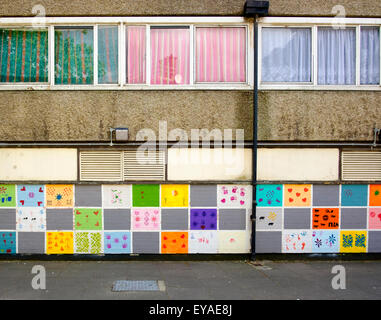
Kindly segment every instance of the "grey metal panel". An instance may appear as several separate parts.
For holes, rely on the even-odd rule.
[[[75,206],[78,207],[101,207],[102,205],[102,189],[101,185],[95,185],[97,186],[89,185],[76,185],[75,188]]]
[[[16,209],[0,209],[0,230],[16,230]]]
[[[215,185],[207,185],[203,186],[191,185],[190,190],[190,205],[193,207],[216,207],[217,205],[217,186]]]
[[[256,232],[256,252],[259,253],[281,253],[282,249],[282,232],[280,231],[263,231],[259,232]]]
[[[284,211],[284,229],[310,229],[311,214],[311,209],[307,208],[285,208]]]
[[[366,229],[367,227],[367,208],[342,208],[341,211],[341,229]]]
[[[46,209],[47,225],[47,230],[73,230],[73,219],[74,221],[73,213],[73,209],[69,209],[65,208],[66,209]]]
[[[381,253],[381,231],[369,231],[368,234],[368,253]]]
[[[219,229],[222,230],[246,230],[246,209],[219,209]]]
[[[18,232],[18,253],[33,254],[40,254],[45,253],[45,232]]]
[[[314,185],[313,188],[313,206],[339,206],[340,189],[340,185]]]
[[[161,209],[161,221],[162,225],[161,229],[164,230],[188,230],[188,209]]]
[[[104,209],[104,230],[130,230],[131,226],[131,210],[129,209]]]
[[[142,253],[151,254],[160,253],[160,233],[158,232],[134,232],[133,235],[133,243],[132,252],[135,253]]]

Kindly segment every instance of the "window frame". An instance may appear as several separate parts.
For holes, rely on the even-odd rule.
[[[46,17],[44,26],[48,31],[48,58],[49,64],[48,83],[0,83],[0,90],[201,90],[252,90],[254,81],[253,72],[253,41],[249,40],[253,38],[253,24],[252,19],[246,19],[242,17]],[[195,31],[198,26],[203,27],[244,27],[246,31],[246,82],[236,83],[196,83],[195,78],[196,67],[195,42]],[[190,83],[181,85],[154,85],[150,84],[151,79],[150,40],[150,33],[151,27],[161,27],[159,26],[172,27],[179,26],[188,27],[190,31]],[[55,27],[93,27],[93,84],[55,84]],[[118,84],[99,84],[98,79],[98,26],[118,26]],[[146,84],[128,84],[126,79],[127,73],[127,64],[126,57],[127,53],[126,32],[127,26],[145,26],[146,30]],[[32,18],[0,18],[0,28],[32,27],[36,21]]]
[[[258,70],[258,81],[260,90],[309,90],[332,91],[381,91],[381,62],[380,65],[380,83],[375,85],[367,84],[361,84],[360,78],[361,74],[360,65],[361,67],[361,27],[371,26],[375,27],[379,27],[380,39],[380,48],[381,46],[381,19],[377,18],[308,18],[300,17],[296,18],[284,17],[266,17],[260,19],[258,43],[259,43],[258,54],[259,61]],[[262,82],[262,29],[267,27],[302,28],[311,28],[312,32],[312,71],[311,69],[312,81],[309,83],[273,82]],[[319,27],[333,27],[344,23],[346,28],[355,28],[356,32],[356,81],[354,85],[318,85],[318,31]],[[381,49],[380,51],[380,63],[381,61]]]

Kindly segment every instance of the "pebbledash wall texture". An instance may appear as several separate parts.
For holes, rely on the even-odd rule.
[[[270,0],[269,16],[259,19],[258,181],[257,186],[256,230],[252,230],[252,182],[254,21],[243,17],[245,0],[106,0],[76,1],[40,0],[38,8],[33,1],[3,0],[0,5],[0,256],[43,254],[51,255],[172,254],[250,254],[253,249],[259,254],[316,254],[381,253],[381,136],[374,130],[381,128],[380,44],[381,40],[381,5],[379,0],[341,1],[316,0]],[[128,141],[117,141],[113,128],[129,128]],[[155,149],[138,156],[139,147],[149,146]],[[251,247],[251,236],[255,236],[255,248]],[[201,147],[210,138],[214,144]],[[44,21],[35,20],[42,12]],[[224,148],[219,142],[228,141]]]

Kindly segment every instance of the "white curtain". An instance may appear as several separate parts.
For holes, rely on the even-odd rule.
[[[378,27],[362,27],[361,30],[361,69],[360,83],[363,84],[375,85],[380,83],[380,36]]]
[[[355,84],[356,76],[356,32],[354,28],[341,29],[325,28],[318,28],[318,84],[325,85],[346,85]]]
[[[311,82],[311,29],[307,28],[262,28],[262,82]]]

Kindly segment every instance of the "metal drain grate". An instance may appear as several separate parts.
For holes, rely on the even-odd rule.
[[[140,281],[124,280],[118,280],[113,283],[113,286],[112,291],[118,292],[127,291],[164,291],[165,289],[164,281],[138,280]]]

